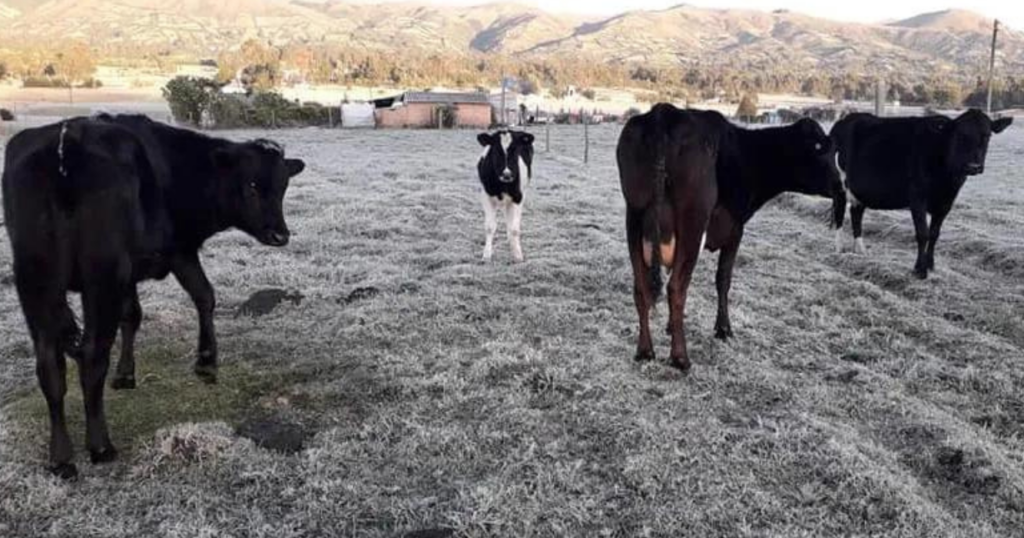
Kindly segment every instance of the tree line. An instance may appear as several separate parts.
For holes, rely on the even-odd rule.
[[[830,98],[836,100],[873,100],[877,81],[876,75],[851,73],[840,74],[811,73],[780,66],[756,70],[717,65],[658,67],[610,63],[579,56],[513,57],[489,54],[444,54],[407,50],[399,54],[327,44],[274,46],[252,38],[235,50],[224,51],[204,62],[218,69],[217,79],[221,84],[237,80],[249,90],[263,91],[299,83],[410,88],[434,86],[491,88],[504,76],[516,77],[521,93],[530,94],[546,90],[558,97],[572,86],[584,92],[594,87],[633,88],[648,101],[693,102],[716,98],[738,104],[746,94],[777,93]],[[80,42],[71,41],[47,48],[0,49],[0,77],[14,77],[29,82],[47,81],[62,87],[89,84],[99,55],[113,52],[93,49]],[[886,76],[887,98],[912,105],[951,107],[979,105],[979,92],[984,93],[984,81],[952,77],[923,77],[909,73],[894,73]],[[1002,77],[995,87],[995,108],[1024,107],[1024,77]],[[166,72],[174,69],[170,51],[137,52]]]

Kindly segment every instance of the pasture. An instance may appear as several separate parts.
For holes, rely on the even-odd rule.
[[[687,323],[693,370],[686,378],[668,365],[668,337],[656,330],[657,363],[633,363],[637,327],[614,150],[619,127],[594,128],[589,166],[582,163],[582,131],[554,127],[550,154],[539,130],[533,183],[527,194],[522,236],[527,263],[513,266],[501,223],[493,264],[484,264],[475,132],[299,131],[225,133],[236,140],[269,135],[308,164],[284,203],[293,243],[275,251],[235,231],[209,243],[202,259],[218,295],[217,325],[223,366],[219,386],[202,386],[191,373],[197,328],[193,305],[173,280],[141,285],[144,320],[138,343],[138,391],[107,394],[111,434],[123,457],[109,467],[86,464],[81,403],[72,396],[67,408],[82,476],[77,483],[63,484],[45,473],[46,409],[34,379],[34,361],[11,279],[8,237],[0,236],[0,536],[360,537],[435,536],[764,536],[1006,537],[1024,533],[1024,177],[1024,128],[993,138],[987,175],[970,180],[947,224],[932,279],[922,282],[910,275],[916,254],[909,212],[868,212],[865,227],[869,256],[854,256],[848,227],[846,254],[834,254],[826,201],[786,195],[760,212],[748,226],[731,294],[734,341],[715,342],[714,256],[704,252],[690,294]],[[299,452],[268,451],[237,433],[241,423],[267,417],[303,428],[306,442]],[[273,287],[302,294],[262,317],[236,314],[250,295]],[[652,324],[663,329],[668,311],[662,301]]]

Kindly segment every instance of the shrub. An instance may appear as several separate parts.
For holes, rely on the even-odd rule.
[[[202,78],[180,76],[171,80],[162,90],[163,96],[167,100],[174,118],[177,122],[197,127],[200,125],[204,112],[208,110],[209,106],[215,95],[219,94],[220,88],[216,83],[211,80]]]
[[[0,108],[0,121],[9,121],[7,122],[15,121],[16,118],[10,110],[4,108]]]

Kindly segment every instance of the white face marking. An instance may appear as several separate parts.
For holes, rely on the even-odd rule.
[[[482,161],[487,158],[491,150],[491,146],[489,145],[484,147],[481,154],[480,153],[479,161]]]
[[[500,136],[501,140],[502,147],[506,158],[506,167],[503,173],[511,174],[511,171],[509,167],[509,151],[513,141],[513,138],[511,134],[507,132],[502,132]]]

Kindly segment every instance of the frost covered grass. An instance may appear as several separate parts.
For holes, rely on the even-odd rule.
[[[825,201],[790,196],[771,205],[752,222],[738,263],[733,298],[734,341],[713,341],[715,255],[703,257],[690,298],[688,329],[694,372],[684,379],[667,365],[668,337],[656,334],[660,363],[633,364],[636,324],[614,153],[617,127],[594,129],[590,165],[583,165],[581,131],[554,129],[551,154],[540,153],[524,219],[525,265],[512,265],[507,245],[499,240],[494,264],[480,263],[484,227],[474,167],[479,151],[473,132],[350,132],[310,130],[268,133],[309,165],[285,201],[294,243],[276,251],[234,232],[218,239],[204,251],[204,262],[218,293],[222,386],[205,387],[190,378],[196,321],[189,299],[171,282],[144,285],[138,391],[110,398],[111,430],[124,458],[108,467],[86,465],[77,434],[81,481],[63,485],[45,474],[44,400],[34,385],[33,361],[9,275],[10,245],[0,240],[0,536],[400,536],[416,530],[448,530],[459,536],[1014,536],[1024,527],[1024,400],[1020,363],[1024,358],[1024,184],[1018,179],[1024,128],[994,139],[987,175],[969,182],[939,244],[937,273],[925,283],[911,277],[914,249],[909,214],[869,212],[865,224],[870,256],[833,255]],[[235,434],[238,419],[264,413],[288,416],[313,432],[305,450],[294,456],[267,451]],[[306,298],[256,319],[233,314],[250,295],[267,287],[298,291]],[[82,421],[80,404],[68,403],[68,417]],[[229,133],[246,139],[267,133]]]

